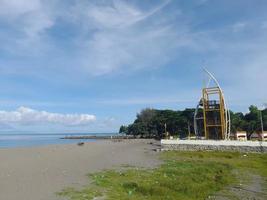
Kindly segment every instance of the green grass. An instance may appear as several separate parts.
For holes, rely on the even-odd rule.
[[[195,161],[199,161],[212,162],[223,163],[231,166],[235,169],[239,170],[241,172],[248,172],[258,174],[266,178],[267,176],[267,154],[251,153],[250,154],[235,152],[218,152],[214,151],[206,152],[202,151],[198,152],[185,152],[172,151],[168,152],[163,152],[162,157],[162,159],[167,160],[172,160]]]
[[[153,200],[167,199],[174,200],[198,200],[205,199],[216,192],[222,190],[226,186],[236,182],[236,175],[232,172],[237,171],[244,174],[248,172],[259,174],[264,177],[267,177],[267,155],[261,154],[242,154],[238,153],[210,152],[164,152],[160,154],[165,163],[155,169],[136,169],[128,167],[120,171],[110,170],[88,175],[94,181],[88,186],[81,190],[77,190],[68,188],[58,194],[66,197],[72,200],[87,200],[103,196],[107,199],[112,200],[144,200],[142,199]]]

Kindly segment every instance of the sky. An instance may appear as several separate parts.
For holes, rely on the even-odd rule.
[[[246,112],[251,103],[261,108],[267,101],[266,79],[267,75],[267,0],[259,0],[130,0],[0,0],[0,132],[76,133],[83,132],[117,132],[120,125],[132,123],[137,113],[143,108],[168,109],[181,110],[188,107],[195,107],[200,97],[204,76],[202,68],[206,68],[215,75],[224,91],[230,109],[234,111]]]

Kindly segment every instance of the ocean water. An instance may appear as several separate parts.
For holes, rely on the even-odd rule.
[[[93,135],[115,135],[111,133],[95,134],[91,133],[83,134],[37,134],[39,133],[33,134],[1,134],[0,132],[0,148],[5,148],[26,147],[30,147],[47,145],[52,144],[68,144],[82,142],[91,142],[96,140],[94,139],[59,139],[66,136],[72,136]]]

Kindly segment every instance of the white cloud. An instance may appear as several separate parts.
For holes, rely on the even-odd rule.
[[[129,3],[122,1],[115,0],[108,3],[98,3],[77,1],[76,7],[73,8],[72,17],[75,23],[82,23],[84,32],[77,42],[80,49],[77,60],[80,64],[89,74],[100,75],[122,70],[132,70],[147,67],[156,67],[169,61],[171,52],[177,43],[177,33],[170,24],[165,22],[165,18],[162,16],[155,17],[154,15],[158,15],[163,8],[168,5],[169,1],[161,1],[161,4],[155,6],[149,9],[144,10]],[[154,20],[151,20],[152,16]]]
[[[87,114],[69,114],[51,113],[46,111],[42,111],[36,110],[26,107],[19,107],[17,110],[13,111],[0,111],[0,122],[7,123],[32,124],[30,125],[32,125],[44,123],[59,124],[73,126],[90,124],[90,123],[95,121],[96,119],[97,118],[93,115]]]
[[[43,44],[48,42],[42,37],[48,29],[57,26],[56,22],[59,17],[62,23],[67,22],[68,29],[77,29],[77,34],[72,38],[75,44],[68,44],[75,53],[70,56],[67,48],[63,46],[62,51],[67,53],[62,56],[62,62],[49,64],[44,67],[48,72],[51,66],[56,66],[58,71],[63,74],[67,68],[72,73],[87,72],[88,74],[101,75],[111,73],[115,71],[126,71],[163,66],[171,60],[175,59],[185,52],[189,54],[188,61],[196,53],[206,61],[211,71],[229,73],[224,77],[235,81],[236,77],[242,74],[243,83],[259,88],[257,78],[266,76],[266,57],[260,55],[266,52],[265,44],[266,38],[266,22],[256,22],[251,19],[247,21],[243,19],[239,21],[235,21],[231,24],[220,24],[214,28],[206,28],[194,29],[194,22],[198,23],[197,17],[187,12],[181,7],[176,7],[175,11],[170,8],[170,13],[163,10],[168,6],[170,1],[161,1],[145,8],[132,2],[116,0],[112,1],[89,1],[75,0],[71,4],[55,3],[60,1],[24,0],[0,0],[0,18],[6,19],[15,29],[24,33],[24,37],[13,38],[19,44],[28,44],[38,51],[41,46],[33,46],[31,41],[38,41]],[[0,34],[1,49],[7,42],[1,40],[13,40],[12,36],[3,38]],[[9,43],[9,47],[17,51],[16,45]],[[199,0],[200,3],[204,3],[208,0]],[[25,69],[15,70],[24,73]],[[47,55],[51,57],[58,54]],[[34,69],[28,71],[39,71]],[[258,35],[253,35],[256,31]],[[242,64],[241,60],[246,60]],[[250,79],[250,83],[245,82]],[[32,49],[28,48],[33,53]]]
[[[228,38],[219,33],[225,31],[230,35],[229,30],[236,32],[240,32],[247,28],[248,23],[245,21],[235,22],[229,27],[222,26],[218,29],[208,30],[194,30],[192,25],[196,19],[188,14],[179,7],[169,13],[164,10],[171,2],[170,0],[163,0],[152,4],[146,8],[132,2],[119,0],[105,1],[89,1],[77,0],[67,4],[57,0],[0,0],[0,19],[9,26],[10,30],[4,34],[0,32],[0,36],[1,48],[8,48],[15,52],[25,53],[27,56],[31,56],[47,45],[57,49],[48,49],[52,54],[55,52],[66,52],[65,56],[63,55],[62,63],[53,63],[48,65],[56,67],[63,71],[67,68],[66,63],[71,63],[72,66],[70,71],[74,71],[86,70],[88,74],[100,75],[114,72],[115,71],[127,71],[136,69],[162,66],[181,54],[186,47],[189,51],[201,50],[202,51],[212,51],[216,48],[221,50],[232,48],[224,44],[230,43],[236,45],[236,39]],[[62,47],[54,45],[46,31],[59,25],[57,22],[70,24],[69,29],[78,29],[77,33],[71,41],[75,41],[75,44],[70,44],[71,48],[75,50],[75,54],[70,57],[68,53],[68,49],[63,49],[56,51]],[[196,1],[204,4],[207,0]],[[262,28],[266,27],[266,22],[262,24]],[[17,34],[13,35],[14,29]],[[14,70],[17,71],[26,71],[24,70]],[[1,31],[5,33],[6,29]]]
[[[4,22],[8,27],[11,31],[3,32],[1,37],[5,37],[5,40],[0,40],[3,45],[2,48],[7,48],[4,50],[11,52],[15,54],[22,54],[33,55],[38,52],[46,45],[45,37],[45,31],[52,27],[55,23],[55,17],[52,13],[53,11],[52,7],[52,3],[47,1],[37,0],[0,0],[0,21]],[[32,50],[34,46],[35,51]]]
[[[93,4],[87,4],[87,6],[83,10],[85,13],[85,17],[88,17],[89,21],[95,23],[93,24],[99,28],[120,28],[129,26],[134,24],[140,21],[144,20],[150,16],[151,16],[166,6],[170,1],[164,1],[159,5],[147,11],[143,11],[132,5],[123,1],[119,0],[115,0],[110,4],[99,5]]]
[[[187,95],[187,97],[185,97],[187,93],[183,93],[183,95],[180,94],[179,96],[167,96],[162,95],[162,97],[149,97],[145,98],[143,97],[137,98],[133,98],[127,99],[125,98],[117,99],[103,100],[97,102],[99,103],[109,105],[128,105],[126,106],[133,105],[148,105],[163,104],[180,103],[190,103],[194,105],[195,102],[194,97]],[[199,91],[195,91],[195,92],[197,95]],[[182,95],[185,98],[181,98]]]
[[[0,16],[4,16],[10,19],[13,18],[15,18],[27,13],[36,11],[36,10],[40,9],[41,5],[41,4],[40,0],[0,0]]]
[[[262,29],[267,29],[267,20],[263,22],[262,23],[261,25]]]
[[[247,24],[243,22],[239,22],[232,25],[232,27],[233,31],[236,32],[242,31],[246,26]]]
[[[126,69],[137,69],[147,67],[156,67],[169,61],[171,57],[169,56],[176,44],[177,34],[162,15],[156,18],[154,16],[160,13],[163,8],[169,4],[170,0],[163,0],[147,9],[143,9],[131,3],[119,0],[107,1],[85,1],[77,0],[70,4],[65,4],[59,1],[29,0],[0,0],[0,21],[4,21],[12,32],[4,30],[0,35],[1,47],[4,51],[31,57],[41,52],[43,56],[47,52],[67,52],[66,48],[61,51],[61,47],[54,44],[47,30],[57,26],[57,21],[65,22],[74,26],[70,28],[79,30],[77,35],[71,40],[76,42],[73,47],[76,51],[69,63],[79,67],[78,71],[85,71],[89,74],[100,75]],[[61,63],[55,64],[57,68],[64,71],[66,68],[66,59],[64,58]],[[175,11],[179,14],[179,9]],[[153,17],[155,20],[149,20]]]
[[[208,3],[209,0],[199,0],[198,3],[200,5],[202,5]]]

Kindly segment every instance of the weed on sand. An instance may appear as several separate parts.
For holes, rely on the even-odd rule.
[[[101,197],[105,197],[105,199],[114,200],[120,199],[123,200],[159,200],[163,199],[178,200],[196,200],[205,199],[209,196],[221,190],[237,181],[237,177],[234,172],[239,171],[244,174],[248,171],[253,171],[253,173],[259,174],[264,177],[267,177],[267,173],[266,169],[267,163],[267,156],[263,154],[244,154],[232,152],[181,152],[174,151],[170,152],[161,152],[161,159],[165,160],[162,165],[155,169],[148,169],[128,168],[120,170],[110,170],[88,175],[93,182],[83,189],[79,190],[68,188],[59,193],[59,195],[66,196],[73,200],[82,200],[97,199]]]

